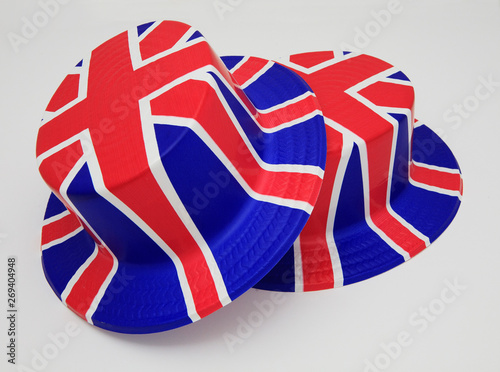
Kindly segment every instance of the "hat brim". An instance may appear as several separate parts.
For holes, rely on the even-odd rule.
[[[305,170],[287,178],[267,180],[260,193],[265,194],[267,188],[284,190],[290,199],[308,196],[307,208],[287,205],[251,197],[234,177],[230,176],[219,186],[217,198],[224,201],[204,206],[203,213],[215,213],[210,225],[197,220],[196,214],[191,214],[193,221],[205,239],[217,263],[229,297],[224,305],[238,297],[254,285],[277,264],[297,237],[305,224],[319,192],[326,159],[326,137],[323,118],[320,112],[309,117],[301,118],[292,125],[262,134],[249,116],[243,131],[252,131],[252,138],[264,138],[262,146],[256,150],[266,163],[292,165]],[[46,278],[59,299],[87,321],[101,328],[122,333],[149,333],[167,330],[193,322],[193,316],[187,309],[174,264],[165,253],[157,262],[124,262],[113,259],[108,250],[98,246],[76,218],[53,193],[47,205],[42,233],[42,263]],[[242,89],[255,107],[282,103],[311,89],[299,76],[282,66],[275,64],[252,83]],[[199,162],[201,167],[212,165],[216,171],[224,166],[214,153],[189,129],[185,129],[182,138],[191,144],[198,141],[197,151],[183,151],[181,162]],[[148,236],[109,202],[102,198],[95,203],[100,203],[102,215],[94,217],[102,221],[88,221],[91,226],[103,225],[102,220],[122,221],[129,228],[124,233],[143,235],[142,242]],[[182,186],[186,175],[178,163],[174,169],[166,169],[182,201],[193,196]],[[205,304],[198,312],[203,317],[220,308],[219,301]],[[92,177],[83,166],[76,178],[92,186]],[[243,57],[229,57],[224,60],[229,69],[239,63]],[[159,255],[157,246],[152,242],[138,248]],[[244,113],[246,109],[235,99],[227,104],[233,109]],[[162,136],[162,130],[177,130],[164,126],[157,129],[156,136]],[[113,235],[113,231],[101,231],[98,236]],[[83,316],[79,307],[89,309]],[[283,122],[278,114],[273,122]],[[316,107],[310,106],[311,112],[317,112]],[[312,172],[320,176],[311,178]],[[164,146],[171,146],[167,140]],[[313,105],[308,101],[304,105]],[[230,207],[239,204],[238,208]]]
[[[406,259],[387,244],[382,237],[365,222],[333,231],[340,266],[335,269],[342,273],[342,281],[318,281],[306,291],[321,290],[356,283],[383,273],[399,265],[420,252],[439,237],[451,223],[459,208],[463,189],[462,180],[459,166],[452,152],[440,137],[427,126],[420,123],[414,128],[412,155],[420,171],[414,171],[409,182],[404,184],[399,194],[390,201],[392,209],[408,223],[429,238],[426,245],[415,245],[410,247]],[[295,278],[294,249],[293,245],[276,267],[257,284],[255,288],[269,290],[290,292],[304,291],[303,287],[296,286]],[[352,200],[363,200],[362,190],[343,190],[340,195],[338,208],[347,208],[345,204]],[[346,172],[362,174],[359,168],[359,154],[352,153]],[[314,271],[314,262],[309,269]],[[358,184],[362,184],[361,177]]]

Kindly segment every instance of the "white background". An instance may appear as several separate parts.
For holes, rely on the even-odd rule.
[[[1,192],[0,201],[0,371],[16,371],[6,361],[7,328],[6,311],[7,255],[18,256],[18,322],[17,361],[22,370],[71,371],[234,371],[366,371],[370,362],[381,371],[499,371],[500,323],[500,245],[498,241],[500,200],[498,167],[500,124],[500,4],[499,0],[453,1],[401,1],[401,11],[381,27],[373,14],[387,8],[389,1],[241,0],[163,0],[67,1],[31,39],[15,48],[9,40],[9,32],[22,36],[23,16],[32,21],[42,9],[35,0],[2,0],[0,7],[0,155]],[[49,193],[36,168],[35,147],[38,124],[49,99],[68,71],[85,53],[121,31],[157,19],[181,20],[199,29],[219,55],[244,54],[276,59],[293,53],[336,48],[348,44],[400,67],[412,80],[416,90],[416,115],[447,140],[461,165],[465,183],[463,203],[455,220],[440,238],[416,258],[384,274],[364,282],[334,290],[302,294],[286,294],[273,309],[259,318],[257,304],[269,304],[270,292],[251,290],[230,305],[193,325],[158,334],[133,336],[116,334],[91,327],[59,303],[43,276],[39,254],[40,233],[44,209]],[[464,287],[453,301],[440,308],[440,297],[447,279]],[[473,99],[481,77],[498,82],[488,98]],[[65,344],[55,349],[50,337],[64,331],[67,326],[77,327]],[[465,101],[470,110],[452,122],[443,115]],[[439,315],[427,322],[418,312],[430,306]],[[238,326],[242,319],[256,325],[244,334]],[[230,346],[223,337],[230,333],[243,342]],[[402,331],[409,338],[404,347],[394,345]],[[52,358],[44,364],[34,356],[44,352]],[[214,5],[223,3],[232,9],[219,14]],[[368,40],[360,40],[359,30],[370,33]]]

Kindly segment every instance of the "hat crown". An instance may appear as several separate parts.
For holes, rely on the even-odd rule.
[[[177,327],[197,320],[225,305],[248,289],[275,265],[295,239],[309,216],[318,195],[324,171],[326,144],[324,122],[316,98],[306,83],[291,71],[273,62],[254,57],[228,57],[221,61],[197,30],[181,23],[165,21],[147,24],[119,35],[101,45],[79,63],[63,82],[48,105],[37,141],[37,157],[40,173],[53,192],[47,207],[42,232],[42,261],[46,277],[54,291],[65,304],[94,325],[123,332],[150,332]]]
[[[316,100],[306,84],[298,78],[289,89],[291,95],[300,96],[299,102],[279,109],[277,115],[256,108],[253,103],[276,93],[270,88],[258,86],[260,93],[249,98],[234,78],[239,78],[245,88],[254,82],[252,75],[272,68],[275,74],[291,74],[279,65],[253,57],[239,62],[234,77],[197,30],[179,22],[166,21],[140,26],[106,41],[80,62],[61,84],[48,105],[37,139],[37,153],[40,173],[48,185],[78,219],[97,244],[107,246],[119,261],[142,263],[169,260],[170,249],[187,252],[207,244],[197,231],[211,225],[215,216],[221,222],[217,228],[207,228],[215,241],[224,239],[238,221],[230,219],[240,213],[245,217],[248,195],[233,193],[228,186],[235,177],[257,192],[274,182],[286,184],[299,173],[269,171],[261,160],[282,163],[283,146],[290,146],[289,142],[270,144],[263,127],[274,133],[279,129],[280,122],[295,115],[306,122],[308,116],[314,119],[313,136],[318,128],[320,113]],[[317,194],[310,196],[310,185],[320,182],[323,170],[313,166],[305,187],[293,187],[306,197],[299,208],[310,211]],[[275,196],[286,197],[283,186],[279,186]],[[315,154],[311,164],[325,161]],[[225,217],[217,209],[232,209]],[[304,170],[298,163],[290,169]],[[297,163],[308,161],[302,154]],[[197,217],[197,226],[193,226],[192,217]]]
[[[154,135],[146,126],[145,121],[151,128],[156,124],[150,121],[154,115],[172,116],[179,113],[175,108],[184,107],[183,118],[199,121],[197,116],[213,103],[208,83],[203,84],[202,79],[209,80],[208,72],[215,74],[234,90],[239,89],[235,86],[227,69],[199,32],[180,22],[166,21],[160,24],[144,39],[145,25],[137,27],[137,36],[133,30],[122,33],[100,45],[86,58],[79,62],[72,72],[66,76],[48,104],[37,139],[37,155],[40,166],[40,173],[51,189],[57,191],[70,168],[78,161],[93,155],[104,158],[98,165],[105,175],[103,182],[107,190],[112,191],[137,178],[141,178],[149,168],[147,154],[149,143]],[[155,45],[154,41],[163,40],[167,33],[179,34],[177,42],[167,40],[173,45]],[[96,193],[94,188],[81,184],[76,191],[81,195]],[[185,80],[194,79],[182,87]],[[137,53],[131,52],[135,45]],[[65,151],[57,151],[65,147]]]
[[[363,164],[366,169],[348,169],[348,174],[337,174],[347,186],[343,192],[345,204],[339,205],[338,209],[343,211],[343,218],[337,220],[336,228],[349,227],[365,219],[365,203],[369,203],[370,214],[386,209],[388,197],[395,198],[403,191],[409,182],[409,166],[412,160],[412,147],[415,91],[412,84],[406,75],[388,63],[372,56],[347,52],[334,57],[333,52],[317,52],[291,56],[289,65],[306,79],[319,98],[327,126],[327,133],[333,140],[329,141],[327,158],[340,159],[340,165],[351,158],[350,162]],[[367,189],[360,190],[362,184]]]
[[[348,52],[322,51],[291,56],[287,66],[294,70],[309,84],[319,99],[325,118],[327,132],[328,150],[324,180],[316,207],[299,237],[292,253],[258,284],[258,288],[292,291],[313,291],[356,282],[382,272],[408,259],[429,245],[449,224],[459,205],[462,189],[460,171],[452,153],[437,135],[424,125],[414,125],[414,89],[407,76],[389,63],[368,55]],[[290,272],[294,273],[290,280],[282,279]]]

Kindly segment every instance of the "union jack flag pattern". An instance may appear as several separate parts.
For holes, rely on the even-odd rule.
[[[280,262],[256,287],[263,289],[286,291],[311,291],[337,287],[360,281],[384,272],[416,255],[436,239],[452,221],[460,205],[462,194],[462,180],[459,167],[452,153],[443,141],[426,126],[419,123],[414,126],[414,91],[408,77],[396,68],[381,60],[367,55],[344,52],[315,52],[291,56],[286,65],[300,75],[311,87],[319,99],[325,117],[328,150],[324,180],[315,209],[300,236]]]
[[[274,266],[289,248],[307,221],[319,193],[326,158],[326,137],[323,117],[314,93],[296,74],[274,62],[251,57],[227,58],[225,66],[198,31],[180,22],[165,21],[149,23],[118,35],[99,46],[80,62],[61,84],[49,103],[39,131],[36,150],[40,173],[53,192],[48,204],[42,231],[42,262],[47,280],[61,301],[89,323],[117,332],[142,333],[161,331],[193,322],[224,306],[250,288]]]

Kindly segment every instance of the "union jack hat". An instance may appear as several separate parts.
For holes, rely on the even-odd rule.
[[[175,328],[198,320],[227,304],[256,284],[283,257],[306,223],[320,191],[326,157],[326,136],[324,120],[315,95],[304,81],[292,71],[274,62],[257,58],[227,58],[225,66],[198,31],[183,23],[164,21],[145,24],[111,38],[85,56],[65,78],[49,102],[38,134],[36,153],[40,173],[52,191],[43,222],[41,248],[44,273],[54,292],[65,305],[91,324],[112,331],[128,333],[149,333]]]
[[[457,213],[462,198],[462,179],[458,164],[449,148],[430,128],[418,122],[414,124],[414,90],[407,76],[395,67],[379,59],[363,54],[327,51],[292,55],[285,64],[303,78],[311,87],[317,96],[325,117],[328,150],[324,180],[316,206],[304,229],[280,262],[256,287],[262,289],[285,291],[312,291],[343,286],[369,278],[393,268],[419,253],[441,235]]]

